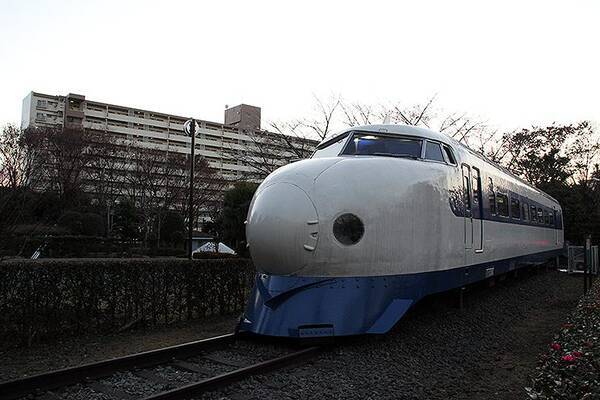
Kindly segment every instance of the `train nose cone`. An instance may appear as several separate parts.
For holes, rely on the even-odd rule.
[[[290,275],[304,268],[310,261],[318,241],[318,223],[317,214],[314,206],[307,194],[297,186],[284,182],[280,182],[267,187],[258,193],[254,199],[247,220],[246,232],[252,258],[258,271],[278,275]]]

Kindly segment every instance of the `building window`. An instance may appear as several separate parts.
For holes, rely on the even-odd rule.
[[[505,217],[508,217],[509,215],[508,197],[506,194],[498,193],[496,195],[496,203],[498,215]]]
[[[513,219],[521,219],[521,213],[520,202],[518,199],[514,198],[511,197],[511,215]]]
[[[493,215],[497,214],[496,213],[496,199],[495,195],[493,182],[492,178],[489,178],[489,188],[488,186],[489,192],[489,201],[490,213]]]

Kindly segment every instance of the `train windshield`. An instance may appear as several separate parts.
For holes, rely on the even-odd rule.
[[[335,137],[320,145],[319,146],[311,158],[333,157],[338,156],[341,151],[344,144],[348,136],[347,131],[345,134],[339,135]]]
[[[365,133],[355,133],[352,138],[348,143],[342,154],[347,155],[370,155],[398,157],[421,158],[421,152],[422,140],[414,138],[398,137]]]

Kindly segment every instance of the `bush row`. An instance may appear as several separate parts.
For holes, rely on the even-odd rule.
[[[8,260],[0,263],[0,340],[27,344],[61,335],[116,331],[132,325],[143,324],[149,326],[241,311],[253,281],[254,271],[250,261],[246,259],[210,259],[189,261],[184,259],[45,259],[41,260]]]

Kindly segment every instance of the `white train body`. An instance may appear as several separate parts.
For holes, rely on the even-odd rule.
[[[395,125],[377,125],[353,128],[320,145],[312,158],[285,166],[272,173],[258,188],[248,213],[247,236],[252,257],[258,273],[256,286],[240,329],[266,335],[303,337],[308,336],[382,333],[390,329],[411,305],[425,295],[454,288],[509,271],[526,262],[538,262],[556,256],[563,248],[562,210],[555,200],[443,134],[414,127]]]

